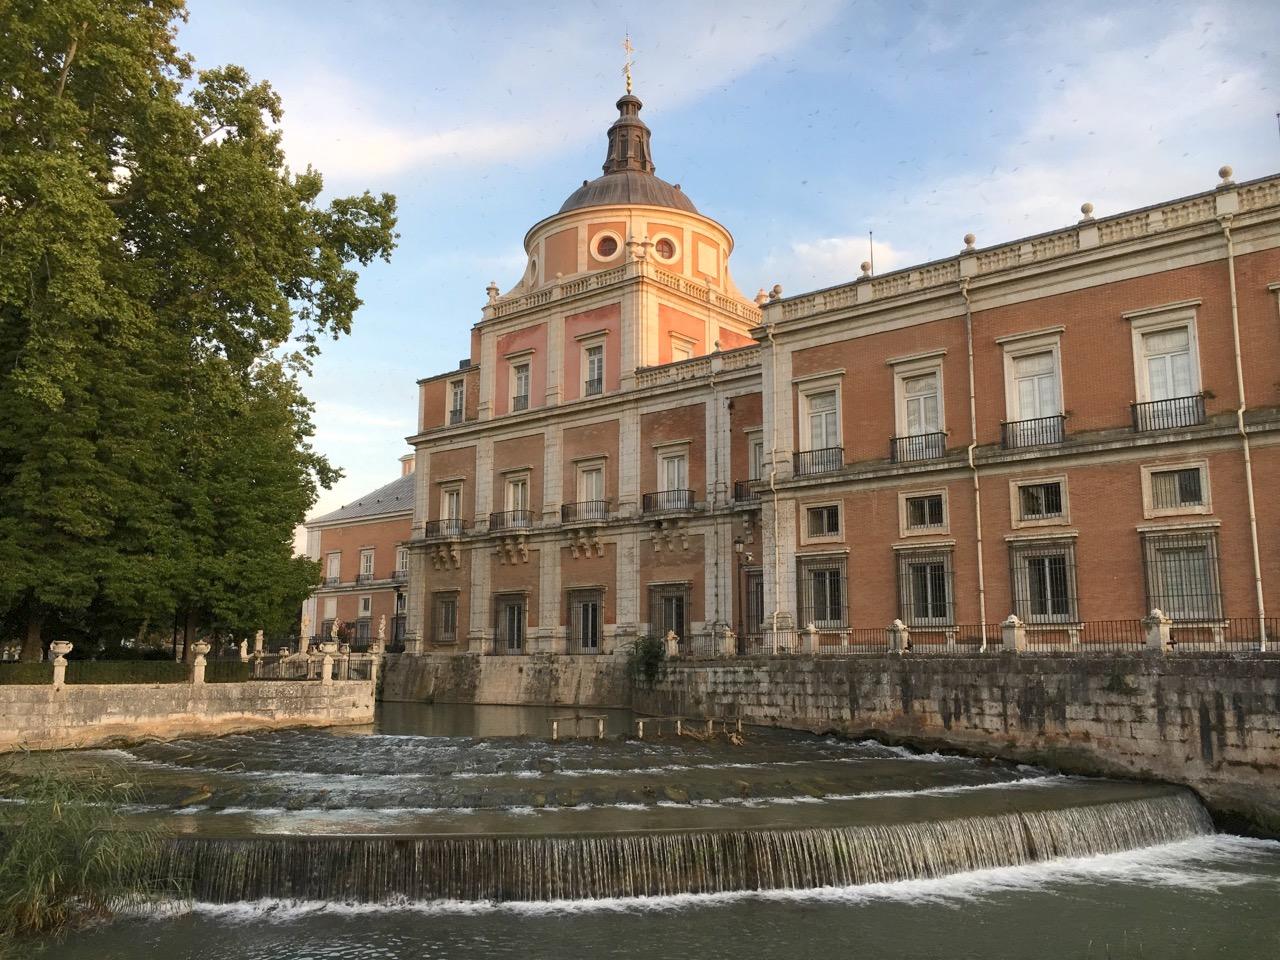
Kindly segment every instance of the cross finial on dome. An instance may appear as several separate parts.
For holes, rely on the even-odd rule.
[[[629,96],[632,92],[632,81],[631,68],[634,62],[633,58],[634,48],[630,40],[628,32],[625,36],[623,46],[625,53],[624,71],[626,92]]]

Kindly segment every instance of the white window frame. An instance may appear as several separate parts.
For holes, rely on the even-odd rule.
[[[360,562],[359,573],[363,576],[373,576],[375,568],[375,548],[365,548],[360,551]]]
[[[1208,459],[1169,463],[1142,464],[1141,469],[1141,479],[1144,519],[1150,519],[1172,516],[1207,515],[1213,512]],[[1156,509],[1152,486],[1152,474],[1189,469],[1200,469],[1203,504]]]
[[[463,505],[463,482],[453,482],[441,485],[440,520],[461,520]],[[457,502],[457,516],[451,516],[449,508],[450,496],[456,494]]]
[[[513,473],[504,476],[504,502],[506,511],[523,510],[532,510],[532,499],[531,473],[527,470]],[[517,489],[524,488],[524,502],[521,506],[515,504],[514,495]]]
[[[322,621],[335,621],[337,612],[337,596],[331,596],[324,598]]]
[[[670,333],[671,363],[683,362],[696,358],[697,341],[681,334]],[[679,357],[675,356],[678,349],[688,355]]]
[[[1005,418],[1009,423],[1033,418],[1024,415],[1020,407],[1015,381],[1015,362],[1021,358],[1047,352],[1052,354],[1058,402],[1058,409],[1053,413],[1040,416],[1064,415],[1065,409],[1065,399],[1063,386],[1061,344],[1061,328],[1051,332],[1033,333],[997,340],[1003,347],[1004,384],[1006,404]]]
[[[900,537],[904,539],[945,535],[950,535],[950,508],[947,488],[901,491],[898,496]],[[943,520],[942,526],[932,527],[912,527],[909,522],[909,515],[907,501],[911,499],[941,495],[942,500]]]
[[[689,486],[677,488],[667,488],[666,483],[666,461],[679,458],[684,460],[684,476],[686,485],[691,483],[690,442],[685,440],[670,444],[665,444],[656,448],[656,484],[658,492],[667,492],[673,489],[693,489]]]
[[[458,378],[448,381],[449,396],[446,411],[447,423],[453,423],[452,415],[455,410],[462,413],[461,419],[465,421],[465,379]],[[460,393],[461,405],[454,406],[455,393]]]
[[[895,436],[902,437],[909,436],[907,425],[907,399],[905,393],[905,381],[931,374],[936,375],[937,393],[938,425],[936,430],[930,430],[918,435],[923,436],[935,433],[947,434],[946,411],[942,353],[938,353],[914,359],[904,359],[893,364],[895,407]]]
[[[1197,309],[1201,300],[1190,300],[1124,313],[1124,318],[1130,322],[1135,382],[1135,395],[1138,403],[1151,402],[1151,396],[1143,337],[1149,334],[1185,327],[1188,332],[1191,369],[1195,379],[1190,396],[1203,392],[1203,373],[1201,365],[1197,325]]]
[[[767,462],[763,431],[762,429],[755,429],[747,432],[746,436],[748,463],[748,480],[764,480],[765,467]],[[756,454],[757,447],[759,451],[758,464]]]
[[[396,564],[395,569],[398,571],[407,571],[408,567],[408,548],[404,547],[396,547]]]
[[[835,392],[835,417],[836,443],[829,446],[843,448],[843,406],[842,391],[843,371],[805,378],[801,381],[792,381],[796,384],[799,411],[797,444],[796,451],[805,452],[815,449],[811,446],[810,410],[811,398],[826,393]]]
[[[1070,524],[1070,510],[1069,487],[1066,474],[1037,477],[1020,477],[1009,480],[1011,515],[1011,528],[1018,529],[1036,527],[1062,526]],[[1060,483],[1062,513],[1058,516],[1035,519],[1022,519],[1020,487],[1051,483]]]
[[[575,462],[575,496],[578,503],[594,500],[607,500],[607,480],[606,461],[602,459]],[[585,476],[594,472],[598,472],[600,476],[600,497],[585,497],[583,483]]]
[[[798,520],[800,531],[800,541],[802,545],[817,544],[826,544],[843,541],[845,529],[845,514],[843,500],[825,500],[821,501],[797,503],[800,513]],[[818,534],[811,534],[809,524],[809,510],[825,509],[835,507],[837,511],[837,529],[834,533]]]
[[[360,595],[358,605],[358,619],[365,619],[372,616],[372,595]]]
[[[532,365],[535,353],[530,349],[510,354],[504,357],[508,365],[508,393],[510,409],[515,412],[515,400],[517,396],[518,376],[518,369],[525,366],[528,371],[528,393],[524,395],[529,397],[528,409],[533,407],[532,390]]]
[[[327,554],[326,561],[326,578],[331,578],[340,581],[341,575],[341,551],[334,551]]]
[[[599,396],[603,394],[606,377],[607,355],[605,347],[605,340],[602,336],[582,341],[580,345],[580,359],[581,391],[582,397]],[[599,394],[588,394],[588,384],[593,379],[590,375],[589,352],[593,349],[600,349],[600,372],[601,390]]]

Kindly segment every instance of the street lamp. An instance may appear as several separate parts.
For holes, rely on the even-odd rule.
[[[743,569],[742,565],[745,543],[742,537],[738,536],[734,538],[733,544],[737,562],[736,589],[737,598],[736,609],[738,645],[738,653],[744,652],[745,638],[744,630],[745,624],[743,616],[743,595],[744,591],[743,580]]]

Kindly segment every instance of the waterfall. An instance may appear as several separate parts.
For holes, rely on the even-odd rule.
[[[1120,851],[1182,839],[1213,831],[1207,813],[1191,794],[1182,792],[1148,798],[1058,809],[918,822],[775,830],[733,830],[554,836],[503,836],[178,838],[167,853],[166,875],[190,878],[193,897],[208,903],[268,899],[379,902],[391,900],[546,901],[856,885],[938,877],[952,873]]]

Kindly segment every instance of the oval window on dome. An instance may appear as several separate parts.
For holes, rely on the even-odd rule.
[[[596,254],[599,259],[606,260],[610,259],[615,256],[619,248],[618,240],[610,234],[605,234],[598,239],[596,245]]]
[[[676,249],[674,241],[669,238],[663,237],[657,240],[654,246],[655,253],[659,259],[666,261],[674,260],[676,256]]]

